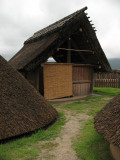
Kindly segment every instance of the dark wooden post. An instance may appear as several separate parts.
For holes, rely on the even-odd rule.
[[[69,38],[68,41],[68,50],[69,48],[67,55],[67,63],[71,63],[71,49],[70,51],[71,47],[71,38]]]
[[[118,88],[120,88],[120,78],[118,78]]]
[[[93,68],[91,68],[91,87],[90,91],[91,93],[89,94],[93,94],[93,88],[95,84],[95,80],[96,78],[95,74],[93,70]]]
[[[93,87],[96,87],[96,83],[97,75],[96,77],[97,73],[96,72],[95,74],[93,70],[93,76],[92,75],[93,79]]]

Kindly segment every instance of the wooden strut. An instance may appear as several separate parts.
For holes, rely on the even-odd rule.
[[[57,51],[62,50],[70,51],[81,52],[90,52],[94,54],[94,51],[90,50],[79,50],[77,49],[78,50],[74,49],[61,48],[57,48]]]
[[[69,38],[68,41],[68,49],[67,52],[68,50],[67,57],[67,63],[71,63],[71,38]]]
[[[73,81],[72,84],[77,84],[88,83],[92,83],[92,81]]]

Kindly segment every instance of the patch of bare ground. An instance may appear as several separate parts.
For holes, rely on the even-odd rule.
[[[104,97],[106,98],[101,98],[104,100],[110,100],[114,97]]]
[[[41,150],[42,150],[37,160],[80,160],[80,159],[76,157],[76,154],[72,147],[72,142],[76,137],[76,135],[81,134],[80,128],[81,128],[83,122],[89,120],[87,119],[92,118],[84,113],[76,113],[75,111],[65,110],[64,109],[64,113],[66,117],[67,121],[60,133],[58,137],[54,140],[50,141],[45,141],[41,143],[40,141],[39,145],[41,146]]]

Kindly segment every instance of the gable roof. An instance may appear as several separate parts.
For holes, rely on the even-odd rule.
[[[77,18],[78,17],[75,17],[83,13],[87,8],[88,7],[86,7],[82,9],[77,11],[70,15],[69,15],[66,17],[50,25],[45,28],[41,29],[43,30],[38,31],[35,33],[34,34],[34,35],[27,40],[26,39],[25,44],[31,42],[32,42],[39,39],[40,38],[46,35],[47,33],[47,35],[51,33],[55,32],[63,28],[64,25],[67,25],[67,23],[74,21],[72,20]]]
[[[76,54],[72,52],[72,63],[77,63],[82,64],[86,63],[88,64],[92,64],[96,66],[96,70],[101,71],[111,71],[111,68],[107,59],[100,45],[96,36],[94,28],[90,22],[88,17],[86,15],[85,10],[88,8],[86,7],[62,19],[35,33],[34,34],[34,35],[24,42],[24,46],[23,47],[9,62],[13,67],[19,70],[23,69],[28,70],[34,69],[34,68],[42,63],[44,63],[51,55],[58,62],[62,63],[66,63],[66,53],[61,53],[63,54],[58,55],[57,48],[58,48],[70,37],[74,34],[76,34],[78,43],[77,45],[79,50],[81,50],[81,52]],[[86,50],[87,48],[87,52],[83,52],[82,50]],[[77,35],[76,32],[80,32]],[[80,30],[81,27],[81,32]],[[81,40],[81,45],[80,43]],[[63,56],[62,58],[60,57]]]
[[[110,103],[109,103],[99,112],[95,118],[95,127],[96,131],[109,141],[111,143],[120,147],[120,94],[117,95],[117,96],[112,99]]]
[[[57,116],[57,111],[39,94],[36,89],[33,88],[23,76],[14,69],[0,56],[0,140],[19,135],[38,129],[47,125],[53,121]]]

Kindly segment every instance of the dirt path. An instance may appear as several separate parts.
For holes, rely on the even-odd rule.
[[[80,131],[81,126],[83,121],[85,121],[91,118],[83,113],[79,113],[79,114],[73,111],[64,111],[64,113],[66,117],[67,121],[62,130],[59,136],[55,140],[51,141],[49,141],[43,142],[42,146],[47,145],[48,143],[48,148],[44,148],[40,154],[38,159],[36,160],[81,160],[76,157],[76,154],[72,147],[72,142],[76,137],[76,135],[81,134]]]

